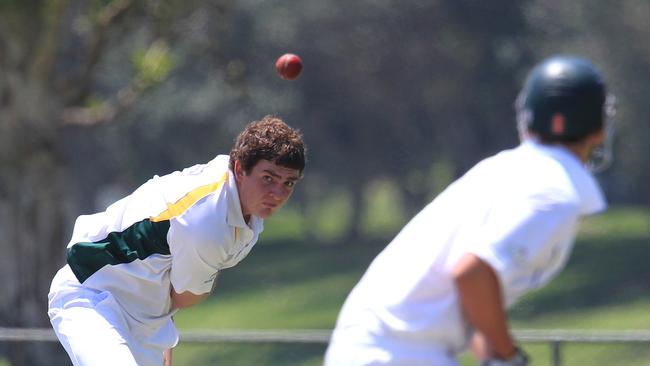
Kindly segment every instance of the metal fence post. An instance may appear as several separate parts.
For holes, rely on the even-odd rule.
[[[552,341],[550,342],[551,346],[551,355],[552,359],[551,362],[552,366],[561,366],[561,343],[563,342],[557,341]]]

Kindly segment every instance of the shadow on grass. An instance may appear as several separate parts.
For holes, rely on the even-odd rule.
[[[182,345],[176,350],[174,356],[179,361],[179,365],[220,365],[239,366],[262,365],[299,365],[303,366],[312,365],[321,365],[326,346],[322,344],[251,344],[229,343],[227,344],[203,345]]]
[[[615,243],[610,236],[600,240],[592,238],[588,242],[578,241],[569,262],[563,272],[546,287],[524,298],[520,304],[513,309],[513,316],[517,318],[533,316],[537,314],[626,303],[650,296],[650,267],[647,263],[650,256],[650,242],[646,236],[628,238],[620,237]],[[273,243],[269,242],[259,244],[244,261],[234,268],[226,270],[219,279],[218,288],[223,297],[235,293],[251,293],[278,285],[287,286],[339,274],[348,274],[354,278],[359,279],[372,260],[383,248],[384,242],[377,241],[372,243],[356,243],[352,245],[309,245],[293,242]],[[351,289],[341,289],[346,293]]]
[[[308,245],[296,242],[275,243],[271,242],[262,242],[256,246],[244,261],[232,268],[224,271],[220,276],[217,286],[221,294],[227,296],[228,293],[254,292],[276,285],[287,286],[338,274],[351,273],[359,278],[373,259],[383,248],[375,243],[356,243],[352,245]]]
[[[650,296],[650,267],[647,262],[650,257],[650,243],[647,237],[637,237],[633,238],[620,238],[615,243],[610,239],[597,240],[591,239],[589,243],[578,242],[565,270],[546,287],[526,298],[513,311],[513,317],[518,318],[533,316],[541,313],[556,312],[574,309],[583,309],[627,303]]]

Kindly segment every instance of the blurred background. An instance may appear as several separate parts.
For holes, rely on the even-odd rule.
[[[650,69],[650,2],[639,0],[506,0],[494,2],[470,0],[269,0],[0,0],[0,279],[0,327],[48,327],[46,298],[51,278],[64,261],[64,251],[77,215],[100,211],[155,174],[162,175],[228,153],[236,134],[249,122],[273,113],[302,131],[310,152],[305,176],[287,207],[268,221],[259,245],[239,266],[225,272],[209,301],[176,316],[180,329],[331,329],[343,300],[375,254],[382,249],[408,219],[479,159],[517,144],[513,104],[526,72],[538,61],[557,52],[590,58],[605,74],[610,90],[618,99],[614,166],[598,176],[612,207],[608,214],[587,220],[568,268],[551,286],[526,298],[511,312],[514,327],[524,329],[650,329],[650,269],[647,265],[650,225],[649,93]],[[319,365],[325,344],[235,344],[181,344],[175,352],[175,365]],[[567,345],[563,352],[564,365],[650,365],[648,344]],[[54,342],[0,342],[0,365],[67,365],[63,349]],[[276,58],[286,52],[298,53],[305,65],[301,77],[291,82],[280,79],[273,68]],[[547,345],[529,345],[538,366],[550,363]]]

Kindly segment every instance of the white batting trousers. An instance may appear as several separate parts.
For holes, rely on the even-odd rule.
[[[109,292],[98,292],[82,287],[72,273],[68,266],[64,266],[55,276],[50,290],[48,315],[57,336],[75,366],[161,366],[163,362],[162,350],[142,346],[132,335],[121,309],[113,297]]]

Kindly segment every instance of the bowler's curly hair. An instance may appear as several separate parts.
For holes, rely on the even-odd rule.
[[[280,166],[298,170],[301,176],[305,167],[306,155],[306,149],[300,131],[292,128],[279,118],[268,115],[260,120],[249,123],[237,138],[230,153],[230,169],[233,169],[235,160],[239,160],[247,175],[260,160],[268,160]]]

